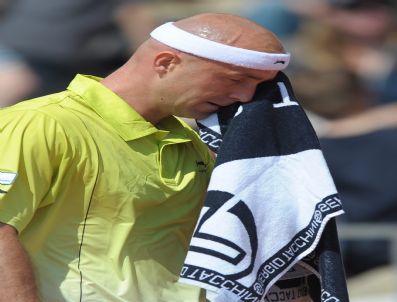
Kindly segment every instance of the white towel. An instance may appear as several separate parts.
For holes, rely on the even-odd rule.
[[[270,301],[268,294],[279,287],[272,287],[278,280],[305,278],[312,274],[322,281],[318,287],[310,278],[313,301],[329,296],[344,302],[348,300],[343,268],[340,258],[338,242],[334,222],[328,225],[331,240],[318,244],[329,219],[343,213],[340,200],[321,151],[317,137],[304,112],[294,97],[288,78],[280,71],[276,79],[259,85],[252,102],[225,108],[198,123],[201,137],[218,156],[211,178],[205,203],[200,215],[180,277],[181,282],[195,285],[206,289],[208,300],[215,302],[252,301]],[[335,271],[329,277],[323,266]],[[338,279],[335,286],[334,278]]]

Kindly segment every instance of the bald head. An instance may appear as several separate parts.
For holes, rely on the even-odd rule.
[[[247,19],[238,16],[227,14],[208,13],[197,15],[175,22],[174,25],[188,32],[206,39],[228,45],[252,50],[273,53],[281,53],[285,52],[283,45],[281,43],[273,33],[259,25]]]
[[[104,84],[123,98],[148,121],[155,123],[170,115],[199,119],[204,117],[224,106],[228,106],[237,102],[246,102],[251,100],[258,84],[262,82],[274,79],[278,71],[283,69],[288,65],[289,57],[281,43],[273,33],[253,22],[241,17],[227,14],[206,13],[186,18],[173,23],[166,23],[156,28],[151,34],[151,38],[144,42],[135,52],[129,61],[111,75],[103,80]]]
[[[280,41],[273,33],[259,25],[245,18],[229,14],[209,13],[196,15],[173,23],[169,22],[160,26],[151,32],[151,38],[141,45],[135,53],[135,57],[142,56],[139,61],[141,61],[149,54],[151,50],[155,52],[164,51],[179,51],[211,60],[249,68],[268,70],[282,70],[288,65],[289,57]]]

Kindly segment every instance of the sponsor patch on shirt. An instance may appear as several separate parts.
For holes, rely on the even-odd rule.
[[[207,170],[207,163],[206,165],[203,161],[199,160],[196,160],[197,171],[200,172],[206,172]]]
[[[0,171],[0,184],[5,185],[11,185],[15,180],[17,176],[17,173],[13,172],[4,172]]]

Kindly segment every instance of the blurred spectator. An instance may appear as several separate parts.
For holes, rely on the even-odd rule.
[[[305,109],[310,111],[326,119],[337,119],[349,116],[366,110],[374,105],[374,100],[372,94],[361,84],[356,75],[343,68],[327,69],[325,67],[323,71],[310,69],[291,72],[294,77],[295,92]]]
[[[342,218],[345,223],[370,222],[397,222],[397,188],[394,183],[397,176],[397,161],[395,157],[397,150],[397,104],[380,105],[373,90],[361,80],[360,75],[346,65],[341,54],[344,50],[340,46],[341,37],[334,29],[327,26],[318,26],[305,29],[305,35],[295,37],[296,48],[294,54],[297,62],[290,72],[294,81],[295,93],[308,113],[319,136],[324,154],[343,202],[346,213]],[[380,240],[342,241],[342,248],[347,275],[352,276],[376,267],[390,263],[389,251],[390,243]]]
[[[340,219],[346,223],[397,223],[397,188],[395,184],[397,177],[397,104],[390,104],[381,106],[347,118],[331,121],[328,125],[328,131],[320,140],[324,154],[344,204],[345,214]],[[347,275],[352,276],[383,265],[389,264],[391,260],[391,242],[380,240],[354,240],[352,241],[342,241],[342,247]]]
[[[319,136],[324,155],[344,205],[345,214],[339,219],[345,223],[397,223],[397,188],[395,184],[397,177],[397,160],[395,155],[397,151],[397,103],[386,105],[373,105],[371,95],[357,78],[347,70],[331,70],[298,72],[294,77],[295,92],[305,108]],[[352,241],[342,241],[342,249],[347,275],[350,277],[380,266],[390,264],[390,242],[383,240],[354,240]]]
[[[114,17],[115,12],[122,4],[139,2],[135,0],[55,0],[43,2],[39,0],[10,0],[0,21],[0,107],[14,103],[20,100],[63,90],[76,73],[86,73],[104,76],[120,65],[129,55],[131,51],[125,36],[119,29]],[[129,17],[134,18],[134,14]]]
[[[333,30],[339,37],[337,47],[339,51],[341,63],[353,73],[357,75],[364,85],[371,89],[379,103],[397,101],[397,86],[393,82],[397,76],[397,4],[392,0],[333,0],[321,1],[306,0],[298,5],[295,1],[287,1],[290,9],[303,16],[310,18],[319,24],[327,26]]]
[[[397,87],[395,83],[397,76],[397,3],[393,0],[303,0],[299,1],[291,0],[272,0],[259,3],[248,13],[247,17],[269,28],[280,36],[283,41],[293,53],[292,63],[298,63],[303,58],[310,61],[311,55],[296,56],[296,46],[299,50],[303,47],[305,51],[309,48],[303,44],[311,38],[304,38],[307,33],[316,31],[318,27],[327,29],[338,38],[327,37],[329,41],[338,42],[334,44],[328,43],[329,49],[324,48],[325,53],[337,54],[338,63],[358,77],[357,79],[373,93],[378,103],[392,102],[397,100]],[[300,41],[294,41],[297,36]],[[324,37],[323,42],[328,40]]]
[[[360,1],[351,1],[350,5],[345,5],[349,14],[344,14],[340,11],[340,22],[334,25],[337,29],[339,25],[340,31],[345,30],[347,43],[343,43],[344,49],[344,59],[348,67],[359,75],[368,86],[375,92],[378,99],[381,103],[395,101],[397,100],[397,86],[389,81],[397,76],[397,58],[396,5],[394,2],[389,0],[365,0]]]

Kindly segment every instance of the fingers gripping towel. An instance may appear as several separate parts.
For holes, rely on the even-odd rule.
[[[283,284],[289,280],[304,280],[308,286],[313,301],[348,301],[343,265],[341,261],[334,217],[343,213],[342,206],[323,156],[315,133],[304,112],[294,97],[288,78],[281,71],[276,78],[259,86],[252,102],[225,108],[198,123],[202,140],[218,155],[211,178],[205,203],[200,215],[180,277],[181,282],[192,284],[206,289],[208,300],[219,302],[248,301],[298,301],[299,291],[283,291]]]

